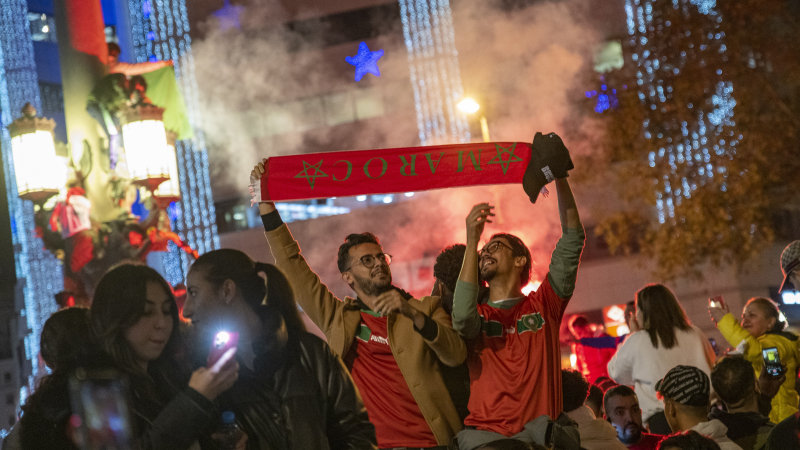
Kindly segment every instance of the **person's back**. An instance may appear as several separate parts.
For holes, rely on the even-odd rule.
[[[728,429],[727,436],[745,450],[759,450],[765,447],[768,435],[775,425],[768,418],[759,412],[759,394],[756,388],[756,380],[750,362],[739,356],[729,356],[720,361],[714,368],[711,375],[711,383],[716,393],[725,404],[727,411],[713,407],[708,415],[709,419],[716,419],[722,422]]]

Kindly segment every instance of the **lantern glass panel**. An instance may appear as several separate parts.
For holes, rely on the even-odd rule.
[[[142,120],[128,123],[122,127],[126,157],[130,175],[133,180],[139,180],[163,178],[169,177],[169,166],[166,155],[167,141],[163,122],[158,120]]]
[[[168,166],[168,171],[169,179],[160,184],[154,194],[159,197],[168,198],[180,198],[180,191],[176,152],[175,146],[171,144],[167,144],[165,153]]]
[[[59,160],[56,156],[53,134],[49,131],[39,130],[30,133],[22,134],[11,138],[11,142],[18,193],[21,196],[39,192],[57,191],[64,187],[66,179],[66,169],[63,161]]]

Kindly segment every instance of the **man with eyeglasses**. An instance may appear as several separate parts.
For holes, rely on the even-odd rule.
[[[481,250],[477,250],[485,224],[491,222],[493,206],[483,203],[474,206],[466,219],[467,249],[454,296],[453,326],[470,345],[468,363],[470,370],[471,392],[469,403],[470,414],[465,420],[465,429],[457,435],[460,450],[470,450],[497,439],[508,437],[529,442],[539,442],[548,421],[536,418],[545,414],[555,421],[562,411],[561,364],[559,338],[559,330],[564,311],[574,290],[579,262],[585,238],[575,201],[565,172],[555,175],[562,235],[553,251],[548,273],[537,290],[525,295],[522,291],[531,278],[531,253],[520,238],[507,233],[495,233]],[[569,153],[559,138],[551,134],[546,145],[552,145],[556,157],[569,159]],[[489,283],[488,301],[478,305],[478,272]]]
[[[300,248],[271,202],[260,202],[259,208],[268,242],[276,265],[283,270],[293,287],[296,300],[311,319],[325,334],[333,351],[343,358],[362,396],[371,421],[375,426],[379,449],[430,449],[445,450],[462,425],[442,378],[438,362],[454,367],[466,360],[466,345],[453,329],[449,316],[441,306],[439,297],[429,296],[418,300],[392,285],[391,256],[383,251],[377,238],[372,233],[350,234],[339,248],[337,262],[342,279],[356,294],[356,298],[337,299],[310,268],[300,253]],[[251,176],[259,180],[265,172],[263,161],[253,169]]]

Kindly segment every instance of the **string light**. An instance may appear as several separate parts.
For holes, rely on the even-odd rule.
[[[668,164],[672,176],[687,172],[697,173],[696,182],[690,182],[685,176],[680,178],[680,186],[670,187],[670,174],[656,181],[657,197],[656,205],[660,224],[675,218],[675,206],[680,205],[683,200],[691,198],[692,192],[716,174],[725,174],[725,167],[715,167],[711,163],[711,153],[722,155],[728,152],[735,154],[736,139],[725,140],[725,136],[733,136],[735,101],[732,82],[719,81],[716,86],[716,90],[709,100],[710,111],[699,105],[688,104],[687,108],[696,111],[696,123],[670,121],[655,123],[648,119],[643,122],[644,134],[646,138],[654,140],[660,148],[658,152],[650,152],[648,159],[650,168],[660,164]],[[663,55],[652,53],[658,49],[653,45],[659,33],[668,33],[671,22],[656,18],[652,15],[654,0],[627,0],[625,6],[627,25],[632,51],[631,59],[636,68],[638,96],[642,105],[653,111],[667,112],[663,104],[671,100],[673,89],[668,80],[679,73],[688,62],[686,52],[682,51],[679,55],[666,60]],[[720,31],[721,17],[716,9],[716,0],[672,0],[673,8],[681,10],[684,15],[699,13],[709,17],[710,32],[700,38],[700,54],[721,54],[725,52],[724,33]],[[721,69],[716,69],[717,76],[724,74]],[[725,191],[727,186],[723,183],[720,190]],[[690,37],[691,33],[686,31],[683,36]],[[706,64],[701,58],[700,65]]]
[[[170,59],[174,61],[175,73],[186,104],[188,117],[196,135],[191,139],[175,142],[179,169],[179,180],[182,198],[174,210],[173,226],[178,236],[201,254],[219,248],[219,239],[215,219],[216,215],[210,185],[208,157],[199,109],[199,91],[195,76],[186,0],[129,0],[135,57],[139,61]],[[184,281],[190,261],[186,253],[181,251],[174,245],[170,244],[168,254],[163,257],[167,279],[174,285]],[[152,32],[152,40],[147,40],[147,35]]]
[[[419,136],[422,145],[427,145],[458,142],[467,144],[470,140],[470,133],[465,114],[457,109],[456,104],[463,98],[463,91],[458,64],[458,54],[456,50],[451,10],[448,0],[399,0],[405,44],[407,48],[411,82],[414,96]]]
[[[34,380],[39,372],[36,358],[39,348],[39,339],[43,323],[58,308],[53,295],[63,289],[63,278],[61,266],[55,257],[45,250],[42,241],[35,237],[33,204],[29,201],[22,201],[18,197],[9,132],[6,127],[10,124],[26,102],[30,102],[38,109],[42,109],[30,32],[27,28],[28,24],[26,2],[18,0],[0,0],[0,13],[4,25],[0,29],[0,140],[7,195],[16,273],[18,279],[24,280],[23,289],[25,309],[19,313],[25,317],[30,333],[24,337],[25,358],[31,362],[31,374],[28,379],[28,388],[34,389]]]

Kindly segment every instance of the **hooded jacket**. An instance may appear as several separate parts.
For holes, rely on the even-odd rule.
[[[720,421],[715,419],[700,423],[691,429],[715,441],[719,445],[721,450],[742,450],[742,448],[727,437],[728,428]]]
[[[596,418],[590,408],[582,406],[565,414],[577,423],[581,447],[587,450],[627,450],[627,447],[619,441],[616,430],[612,424],[605,420]]]
[[[744,340],[747,344],[744,356],[753,366],[757,379],[760,375],[763,365],[762,348],[777,347],[781,363],[786,366],[786,381],[782,384],[778,393],[772,400],[772,409],[768,418],[774,423],[778,423],[798,411],[798,402],[800,398],[795,388],[795,382],[800,355],[798,351],[798,337],[788,332],[774,333],[767,333],[756,338],[751,335],[746,329],[742,328],[733,315],[729,313],[724,316],[717,325],[719,330],[732,347],[737,347]]]
[[[720,420],[728,429],[727,436],[745,450],[760,450],[764,448],[770,431],[774,428],[775,424],[769,421],[769,418],[756,412],[752,412],[730,413],[713,407],[707,418]]]

